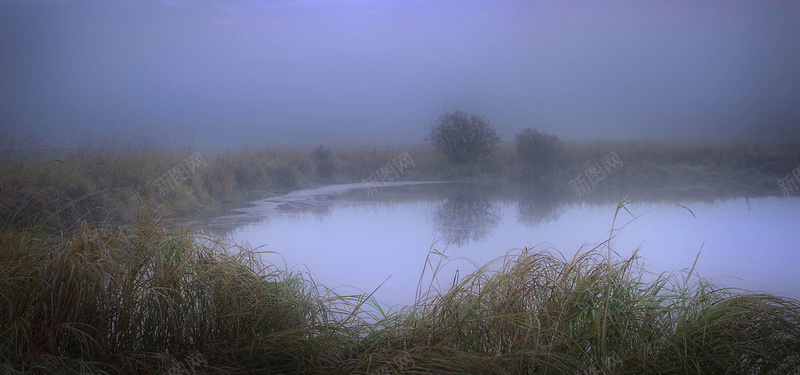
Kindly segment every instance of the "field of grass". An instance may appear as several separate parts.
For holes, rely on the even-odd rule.
[[[425,148],[337,151],[327,155],[304,150],[243,149],[201,153],[205,163],[164,194],[156,193],[153,182],[193,156],[195,149],[159,146],[149,142],[122,144],[111,142],[101,147],[84,146],[74,150],[21,152],[25,145],[5,144],[0,165],[0,373],[17,374],[146,374],[685,374],[787,374],[800,372],[800,302],[793,299],[726,289],[689,271],[650,276],[637,258],[620,258],[609,242],[566,260],[556,253],[525,248],[439,288],[436,271],[444,256],[432,249],[421,279],[437,280],[419,287],[415,305],[386,312],[368,295],[339,295],[314,282],[311,276],[264,264],[255,250],[169,227],[171,216],[195,217],[213,214],[219,206],[330,183],[359,182],[406,150],[416,163],[401,180],[465,179],[518,181],[519,172],[512,147],[504,147],[479,166],[455,167]],[[629,143],[570,144],[552,184],[558,189],[613,150],[625,165],[608,178],[640,191],[670,191],[681,196],[706,191],[767,196],[779,194],[774,182],[800,165],[799,147],[689,146]]]
[[[80,226],[69,236],[40,230],[15,230],[0,237],[0,374],[24,374],[504,374],[792,374],[800,365],[800,302],[792,299],[725,289],[694,274],[692,270],[656,276],[648,275],[636,257],[620,258],[606,243],[565,260],[557,253],[523,248],[440,289],[420,284],[415,305],[384,313],[368,295],[337,295],[304,274],[290,272],[262,262],[255,251],[186,232],[168,232],[153,216],[141,215],[135,227]],[[425,271],[434,275],[444,258],[432,249]]]
[[[41,225],[65,230],[82,221],[132,224],[141,207],[148,206],[157,214],[196,217],[212,214],[223,205],[240,203],[302,188],[314,187],[326,184],[361,181],[397,155],[390,150],[339,153],[328,160],[315,160],[309,151],[275,151],[268,149],[217,150],[198,154],[205,163],[184,176],[185,180],[175,183],[162,193],[156,187],[156,179],[167,177],[174,168],[186,168],[186,162],[196,151],[189,147],[170,147],[147,141],[124,143],[109,142],[99,147],[85,145],[73,150],[56,150],[22,151],[27,145],[4,144],[0,159],[0,227],[35,227]]]
[[[294,190],[334,183],[362,182],[403,152],[408,152],[415,164],[397,180],[437,180],[470,179],[520,182],[520,163],[512,145],[504,145],[489,159],[473,166],[452,165],[431,150],[423,147],[346,150],[337,150],[321,158],[309,150],[278,150],[265,147],[245,147],[234,150],[211,150],[198,153],[191,146],[175,147],[144,140],[133,142],[108,141],[98,146],[87,143],[71,149],[57,150],[0,139],[0,225],[7,227],[35,227],[41,225],[61,229],[69,228],[82,221],[132,224],[141,206],[147,206],[157,214],[190,217],[213,215],[219,208]],[[692,197],[737,196],[771,196],[781,194],[775,182],[800,166],[800,147],[795,145],[779,146],[683,146],[670,144],[635,142],[597,142],[566,145],[557,172],[546,181],[551,188],[571,194],[569,182],[614,151],[623,165],[607,175],[608,180],[582,199],[596,199],[598,195],[617,196],[621,186],[643,199],[656,199],[661,196]],[[162,193],[156,187],[156,181],[185,166],[191,155],[200,155],[204,163]]]

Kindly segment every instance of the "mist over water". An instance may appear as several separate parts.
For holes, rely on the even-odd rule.
[[[286,374],[662,374],[680,371],[713,374],[800,374],[800,230],[800,0],[0,0],[0,305],[0,373],[194,374],[251,373]]]
[[[183,159],[199,148],[220,167],[203,186],[214,188],[189,198],[169,198],[185,210],[203,206],[201,198],[213,196],[214,204],[247,201],[305,187],[368,179],[375,174],[363,165],[378,165],[377,146],[416,150],[440,115],[457,111],[482,116],[507,147],[521,130],[535,126],[566,141],[663,141],[681,145],[800,141],[800,30],[798,1],[536,1],[366,1],[356,0],[288,1],[154,0],[132,1],[0,1],[0,134],[8,139],[32,139],[50,146],[101,145],[113,138],[109,150],[139,136],[164,144],[191,144]],[[299,265],[305,261],[296,254],[318,248],[301,240],[325,238],[341,254],[365,245],[360,218],[364,214],[385,227],[423,225],[408,230],[417,243],[401,245],[423,252],[436,240],[453,248],[490,247],[500,252],[468,253],[480,263],[527,243],[570,240],[558,248],[572,252],[598,228],[563,227],[547,236],[524,229],[586,219],[604,225],[615,201],[585,199],[604,208],[600,213],[564,198],[564,190],[588,174],[596,160],[591,147],[561,161],[576,171],[559,173],[560,189],[531,189],[526,185],[512,193],[454,188],[435,198],[413,195],[407,203],[387,202],[371,214],[328,206],[327,197],[308,203],[318,215],[336,213],[311,225],[262,206],[255,217],[273,216],[284,228],[262,240],[257,229],[240,240],[296,244],[283,250]],[[777,194],[779,189],[752,178],[733,188],[715,180],[724,167],[702,171],[712,154],[702,150],[664,149],[662,156],[648,156],[649,144],[628,146],[627,173],[603,189],[628,192],[637,202],[657,202],[668,189],[674,202],[694,202],[693,192],[702,191],[712,200]],[[502,153],[487,153],[497,165],[478,172],[442,162],[428,154],[419,167],[438,180],[448,176],[511,180],[519,177],[520,162],[509,147]],[[272,151],[301,152],[323,143],[338,151],[372,148],[356,157],[330,156],[285,162]],[[787,161],[777,166],[766,156],[749,166],[735,165],[745,177],[757,171],[785,175],[795,167]],[[256,144],[236,163],[221,149]],[[740,231],[731,251],[744,251],[743,242],[755,237],[755,229]],[[792,234],[767,229],[772,217],[757,222],[762,234],[781,239]],[[176,166],[167,166],[134,181],[168,178]],[[700,245],[695,242],[681,245],[680,262],[688,262]],[[759,157],[759,150],[746,145],[730,154]],[[186,177],[167,185],[171,193],[186,185]],[[728,212],[738,200],[731,200],[711,212]],[[678,177],[683,185],[653,192]],[[707,222],[691,230],[712,231],[717,225]],[[669,154],[669,170],[654,164]],[[51,161],[63,163],[68,155],[52,154]],[[774,201],[758,208],[777,212]],[[421,220],[436,221],[434,233]],[[623,189],[627,179],[639,190]],[[498,242],[504,230],[509,240]]]

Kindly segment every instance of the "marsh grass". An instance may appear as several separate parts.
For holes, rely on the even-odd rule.
[[[746,144],[684,145],[671,143],[636,141],[608,141],[587,143],[567,143],[566,148],[565,172],[569,176],[577,175],[593,163],[597,163],[610,152],[615,151],[625,166],[613,172],[613,179],[629,181],[629,185],[634,185],[654,191],[681,190],[685,192],[690,189],[720,191],[737,191],[750,194],[777,194],[774,190],[776,181],[789,173],[800,165],[800,144],[769,145]]]
[[[367,373],[376,366],[391,368],[399,373],[562,374],[788,374],[800,367],[800,303],[793,299],[726,288],[696,274],[693,266],[686,270],[656,275],[649,273],[635,252],[629,257],[621,257],[611,246],[618,232],[612,228],[608,240],[592,248],[580,251],[572,259],[566,259],[558,252],[525,248],[485,265],[463,278],[456,277],[446,288],[436,287],[437,274],[448,257],[433,249],[426,261],[425,272],[430,272],[431,283],[425,287],[421,276],[415,304],[386,319],[384,332],[360,363],[350,370]],[[398,352],[408,357],[405,366],[397,367]],[[621,199],[615,216],[625,209],[625,201]]]
[[[692,282],[683,274],[662,275],[649,282],[644,281],[641,265],[635,256],[625,259],[615,256],[610,260],[597,251],[584,252],[567,261],[556,254],[525,249],[500,261],[499,271],[489,271],[494,267],[486,267],[456,283],[444,293],[435,292],[425,297],[406,322],[410,329],[399,338],[419,356],[419,362],[433,367],[437,373],[451,372],[455,369],[468,373],[567,374],[590,373],[604,374],[683,373],[740,373],[744,374],[785,373],[796,365],[800,333],[798,329],[799,307],[797,302],[766,295],[753,295],[731,291],[699,279]]]
[[[203,372],[242,372],[251,369],[292,372],[309,367],[319,349],[313,346],[325,340],[308,340],[325,326],[326,307],[320,304],[322,300],[302,277],[261,263],[257,253],[244,248],[226,249],[220,242],[196,237],[186,232],[169,233],[157,222],[141,220],[134,229],[82,227],[69,237],[61,238],[32,231],[4,232],[0,244],[0,300],[4,300],[0,318],[0,372],[67,373],[157,373],[174,361],[198,351],[210,364]]]
[[[374,151],[340,152],[334,157],[315,160],[309,150],[274,150],[267,147],[243,147],[234,151],[224,150],[200,152],[208,165],[194,171],[189,178],[160,196],[154,188],[153,183],[195,152],[192,146],[177,147],[157,143],[146,139],[124,143],[110,140],[98,145],[83,143],[73,148],[56,150],[39,145],[0,139],[0,226],[18,228],[36,228],[42,226],[60,229],[70,228],[78,222],[104,222],[127,225],[133,224],[142,205],[146,203],[159,215],[176,214],[181,216],[200,217],[214,212],[224,205],[243,202],[324,184],[361,181],[397,156],[392,150]]]
[[[207,237],[198,232],[167,229],[164,214],[202,210],[215,205],[323,183],[360,181],[399,154],[396,150],[336,151],[326,160],[324,180],[316,171],[318,161],[309,152],[248,149],[204,155],[210,164],[165,197],[154,196],[147,185],[192,153],[187,150],[160,148],[148,143],[85,148],[72,153],[4,153],[0,171],[0,373],[102,373],[113,374],[168,373],[192,356],[200,355],[207,364],[191,371],[197,374],[263,373],[358,374],[385,373],[430,374],[786,374],[800,369],[800,304],[794,299],[729,289],[696,275],[693,268],[669,274],[651,275],[637,256],[621,257],[612,246],[617,230],[612,229],[607,241],[567,259],[555,251],[523,248],[442,285],[437,274],[448,257],[432,247],[423,272],[414,305],[387,311],[372,296],[373,291],[343,295],[313,282],[312,276],[263,263],[257,250]],[[797,148],[749,149],[660,148],[652,145],[566,145],[571,159],[595,161],[615,150],[627,167],[622,175],[632,179],[694,171],[686,176],[717,175],[723,182],[745,169],[748,180],[785,173],[800,164]],[[407,178],[478,176],[514,178],[514,153],[502,149],[488,161],[469,170],[454,170],[429,150],[409,150],[417,166]],[[625,200],[619,200],[617,214],[625,209]]]
[[[178,146],[142,139],[130,141],[104,140],[99,143],[82,142],[65,149],[55,149],[27,140],[21,141],[0,137],[0,225],[13,228],[46,226],[59,229],[69,228],[82,221],[132,225],[140,208],[147,201],[160,216],[172,213],[185,217],[197,218],[212,215],[224,206],[331,183],[350,183],[363,181],[404,151],[409,153],[415,164],[397,180],[497,180],[526,185],[519,155],[510,144],[502,145],[494,153],[475,164],[456,166],[429,148],[417,146],[333,150],[322,159],[311,149],[284,149],[250,146],[229,150],[210,150],[200,152],[208,165],[195,171],[190,177],[163,195],[155,194],[153,183],[196,151],[191,145]],[[773,146],[735,145],[698,146],[645,142],[567,143],[548,184],[555,189],[570,192],[568,182],[614,150],[624,164],[583,198],[613,197],[621,185],[644,199],[667,195],[701,197],[738,194],[752,196],[776,195],[781,192],[774,183],[800,165],[800,148],[795,145]]]
[[[727,289],[695,274],[694,269],[652,276],[636,255],[622,257],[611,247],[616,234],[612,229],[608,241],[578,252],[571,260],[554,251],[527,248],[510,253],[442,286],[437,276],[448,257],[432,247],[421,274],[415,303],[399,310],[384,311],[370,292],[342,295],[314,283],[310,276],[263,263],[257,251],[186,231],[166,231],[160,221],[149,215],[142,215],[134,228],[83,225],[67,236],[33,230],[3,231],[0,243],[0,373],[102,373],[113,374],[168,373],[192,356],[202,356],[205,365],[191,370],[197,374],[263,373],[360,374],[385,373],[431,374],[789,374],[800,365],[800,304],[794,299]]]

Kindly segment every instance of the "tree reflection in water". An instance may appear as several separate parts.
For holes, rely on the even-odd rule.
[[[519,195],[517,221],[524,224],[534,226],[553,221],[558,220],[563,212],[564,208],[564,204],[559,198],[558,191],[552,187],[541,185],[529,185]]]
[[[453,194],[444,202],[436,206],[434,219],[440,233],[448,243],[458,246],[466,245],[471,241],[480,241],[490,234],[497,226],[501,217],[500,210],[492,199],[484,197],[478,193],[461,191]]]

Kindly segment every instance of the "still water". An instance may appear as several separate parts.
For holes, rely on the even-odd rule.
[[[365,190],[358,184],[334,185],[254,202],[252,206],[228,215],[206,221],[199,226],[224,234],[231,240],[276,253],[264,255],[265,261],[309,274],[318,283],[344,294],[376,291],[374,297],[385,306],[400,306],[413,303],[424,265],[431,248],[443,252],[449,260],[438,275],[438,284],[447,285],[458,272],[462,277],[485,263],[524,247],[555,251],[569,258],[608,239],[619,197],[577,197],[561,192],[475,183],[399,183],[372,191]],[[691,268],[699,252],[696,269],[700,275],[727,286],[800,298],[800,198],[704,198],[700,200],[660,199],[649,196],[644,201],[631,194],[625,208],[618,213],[613,249],[622,256],[629,256],[637,249],[649,271],[657,273]],[[427,277],[422,285],[427,287],[431,280]]]

